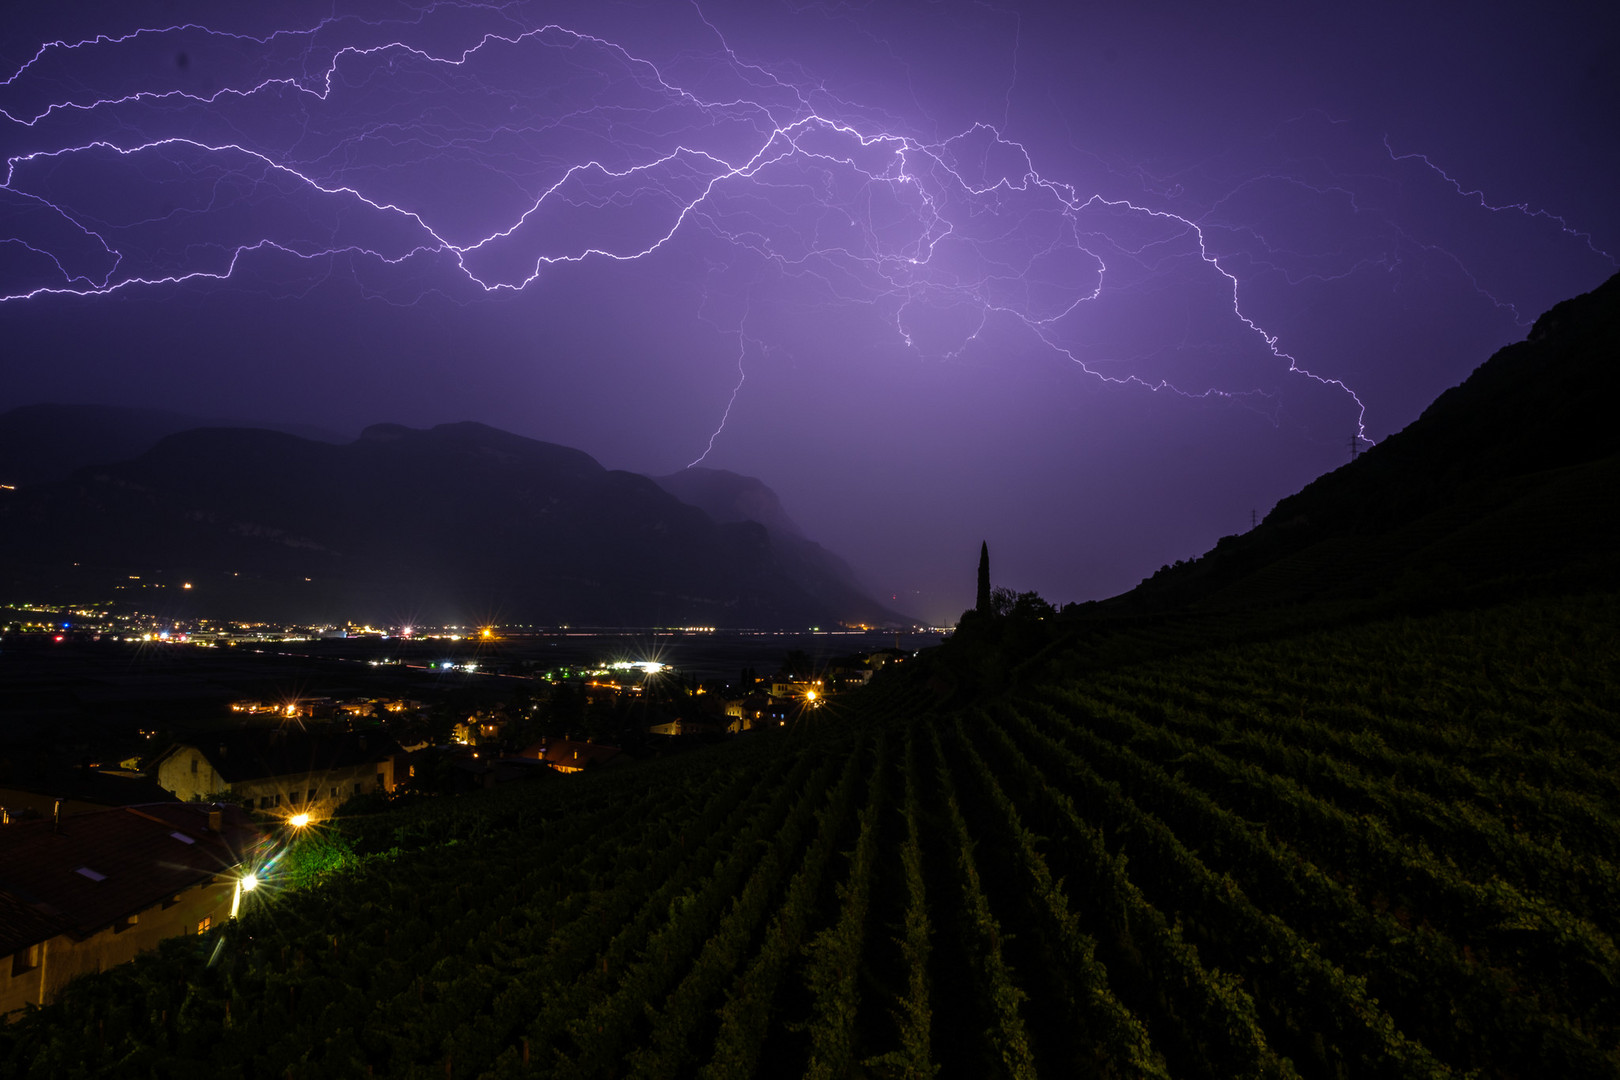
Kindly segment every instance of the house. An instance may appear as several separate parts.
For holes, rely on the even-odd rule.
[[[452,731],[452,740],[457,743],[474,746],[485,745],[498,740],[505,722],[500,716],[490,716],[479,713],[455,724]]]
[[[785,699],[756,691],[742,698],[725,702],[724,711],[727,721],[726,731],[733,733],[747,731],[762,727],[774,727],[784,724],[790,712],[790,703]]]
[[[396,785],[396,762],[402,759],[397,743],[375,734],[277,729],[232,733],[204,742],[174,744],[147,768],[160,786],[184,801],[226,796],[248,809],[285,813],[329,813],[354,795],[379,791],[392,792]]]
[[[523,751],[521,757],[536,758],[547,763],[555,771],[567,773],[583,771],[587,768],[611,767],[624,764],[629,760],[619,748],[582,741],[562,739],[550,739],[534,744]]]
[[[229,918],[240,895],[239,883],[263,838],[237,807],[167,803],[16,822],[0,827],[0,1014],[51,1001],[72,978],[122,963],[173,935],[207,932]]]

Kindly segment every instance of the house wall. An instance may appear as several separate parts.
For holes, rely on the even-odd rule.
[[[184,802],[228,790],[234,793],[245,808],[254,810],[303,811],[313,807],[318,811],[330,811],[355,794],[379,791],[392,792],[395,787],[394,758],[313,772],[260,778],[230,783],[223,778],[200,750],[184,745],[159,765],[156,778],[158,784]]]
[[[235,887],[234,879],[223,879],[190,888],[177,895],[167,908],[159,903],[136,914],[135,922],[126,929],[103,928],[81,941],[68,934],[59,935],[39,944],[39,962],[31,969],[15,975],[15,956],[0,957],[0,1015],[12,1013],[28,1004],[50,1004],[69,982],[83,974],[97,972],[126,962],[169,937],[198,932],[198,925],[207,918],[210,928],[218,928],[228,919]]]
[[[305,811],[330,812],[356,794],[394,790],[393,758],[377,762],[367,762],[347,767],[324,770],[311,774],[272,777],[240,782],[232,786],[232,791],[247,809],[292,813]]]
[[[182,801],[189,801],[224,790],[228,785],[199,749],[189,746],[182,746],[159,764],[156,780],[159,786],[173,793]]]

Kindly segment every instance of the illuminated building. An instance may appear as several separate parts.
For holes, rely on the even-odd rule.
[[[170,803],[16,822],[0,827],[0,1014],[52,1001],[71,979],[128,961],[168,937],[214,929],[229,917],[242,867],[262,837],[238,808]]]
[[[610,767],[623,764],[629,760],[619,748],[582,741],[562,739],[553,739],[536,743],[523,751],[522,756],[536,758],[544,762],[556,771],[566,773],[581,772],[588,768]]]
[[[396,784],[396,762],[402,753],[396,744],[379,736],[350,733],[319,735],[305,731],[237,732],[216,741],[174,744],[156,759],[148,770],[161,787],[184,801],[225,795],[249,809],[287,813],[305,810],[328,813],[352,796],[379,791],[392,792]]]

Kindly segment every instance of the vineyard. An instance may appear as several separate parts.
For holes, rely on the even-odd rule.
[[[970,698],[930,691],[929,665],[949,662],[948,651],[792,726],[703,753],[346,822],[313,839],[298,888],[264,889],[240,921],[71,986],[59,1004],[21,1016],[0,1033],[9,1070],[27,1077],[908,1077],[1620,1077],[1620,596],[1595,596],[1375,622],[1221,646],[1199,645],[1176,628],[1138,630],[1144,647],[1042,654],[997,693]]]

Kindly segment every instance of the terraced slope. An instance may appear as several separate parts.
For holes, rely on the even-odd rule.
[[[975,702],[931,699],[927,675],[890,679],[784,730],[701,755],[350,822],[303,849],[306,887],[269,894],[238,923],[72,987],[61,1004],[23,1016],[0,1033],[0,1053],[19,1076],[741,1077],[745,1076],[1612,1077],[1620,1074],[1620,623],[1620,596],[1607,594],[1373,623],[1212,649],[1190,644],[1176,626],[1142,631],[1136,660],[1054,652],[1006,692]]]

